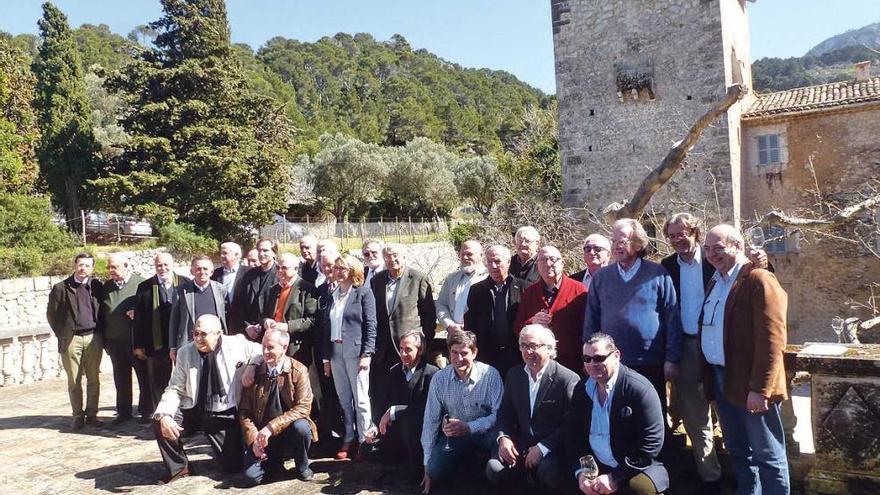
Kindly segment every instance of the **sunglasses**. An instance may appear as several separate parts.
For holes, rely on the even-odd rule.
[[[598,246],[583,246],[583,251],[588,253],[591,252],[600,253],[606,250],[604,247]]]
[[[582,357],[583,362],[588,364],[591,363],[603,363],[607,358],[613,354],[613,352],[603,355],[596,355],[592,356],[584,355]]]

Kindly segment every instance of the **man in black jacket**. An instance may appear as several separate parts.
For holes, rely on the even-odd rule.
[[[276,282],[277,265],[275,261],[278,253],[277,242],[266,238],[258,240],[257,247],[259,265],[249,270],[244,276],[233,299],[233,308],[230,313],[237,319],[229,325],[233,334],[239,331],[243,331],[249,325],[259,324],[267,303],[268,295],[271,288]]]
[[[421,436],[424,412],[431,378],[439,369],[423,359],[427,345],[420,330],[414,330],[407,333],[400,339],[399,350],[402,361],[391,368],[387,384],[377,402],[380,407],[379,412],[384,412],[379,423],[379,433],[387,438],[383,450],[389,454],[388,458],[403,466],[405,479],[412,483],[418,483],[423,475]]]
[[[99,397],[99,379],[100,365],[103,354],[103,337],[97,330],[99,311],[99,300],[102,295],[102,283],[92,277],[94,266],[94,257],[86,252],[76,255],[74,262],[74,274],[53,286],[48,299],[47,320],[58,341],[58,348],[61,355],[61,361],[67,376],[69,398],[73,415],[71,427],[74,430],[82,429],[84,425],[99,426],[103,424],[97,417]],[[86,407],[83,411],[83,399],[82,380],[84,374],[87,381]]]
[[[531,492],[561,489],[566,465],[564,450],[564,421],[575,386],[579,379],[578,374],[555,362],[556,342],[553,332],[549,328],[539,325],[526,325],[519,335],[519,348],[526,366],[517,366],[508,373],[497,421],[497,427],[499,431],[497,452],[488,462],[486,468],[487,477],[494,482],[508,484],[506,491],[528,485]],[[527,473],[524,484],[522,477]]]
[[[232,328],[232,324],[240,319],[233,314],[233,306],[234,298],[240,284],[249,268],[241,264],[242,253],[241,248],[236,242],[223,242],[220,247],[220,265],[214,271],[210,278],[224,286],[226,289],[225,312],[226,310],[225,319],[228,325],[227,332],[231,334],[241,333],[243,329]]]
[[[571,405],[566,417],[566,453],[569,468],[564,476],[585,495],[617,493],[620,489],[640,495],[661,493],[669,488],[669,477],[663,465],[656,460],[663,444],[665,422],[656,390],[646,378],[620,363],[620,353],[611,337],[601,333],[594,333],[583,346],[584,371],[590,376],[580,381],[575,387]],[[592,477],[584,467],[587,456],[592,456],[598,468],[598,476]]]
[[[468,295],[467,310],[464,316],[464,329],[476,334],[479,351],[479,360],[497,369],[503,378],[512,367],[522,364],[518,350],[516,336],[514,332],[514,323],[522,293],[528,283],[509,274],[511,253],[505,246],[495,245],[486,250],[486,264],[489,276],[471,287]]]

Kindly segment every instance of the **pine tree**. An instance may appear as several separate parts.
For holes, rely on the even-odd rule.
[[[9,192],[30,193],[36,184],[39,169],[36,158],[36,146],[39,136],[35,115],[32,106],[35,81],[24,54],[5,39],[0,39],[0,193]]]
[[[98,148],[91,129],[90,112],[86,95],[83,71],[73,36],[66,17],[59,9],[47,1],[43,6],[43,17],[38,23],[42,43],[32,69],[37,79],[34,105],[38,111],[38,121],[42,134],[38,149],[38,159],[42,176],[45,180],[55,206],[61,208],[69,220],[78,217],[81,209],[92,205],[93,194],[86,194],[87,180],[95,176],[96,170],[95,154]]]
[[[253,227],[268,223],[272,214],[285,209],[287,159],[291,146],[291,127],[276,103],[249,90],[231,44],[225,4],[222,0],[162,0],[164,16],[148,26],[156,32],[155,48],[142,51],[138,58],[108,79],[108,88],[124,92],[133,110],[121,122],[131,139],[121,158],[105,176],[95,182],[113,203],[123,208],[127,207],[158,222],[182,221],[218,238],[243,237]]]

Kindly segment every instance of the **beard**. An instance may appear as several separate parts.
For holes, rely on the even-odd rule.
[[[471,275],[476,271],[477,267],[477,265],[462,265],[460,269],[466,274]]]

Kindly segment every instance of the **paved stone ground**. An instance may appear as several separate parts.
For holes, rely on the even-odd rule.
[[[70,419],[65,380],[57,379],[0,389],[0,493],[23,495],[41,494],[64,495],[96,493],[177,494],[234,493],[302,495],[311,494],[394,494],[419,493],[415,486],[378,486],[375,481],[387,468],[377,463],[337,461],[325,458],[313,460],[312,467],[316,473],[315,481],[307,483],[294,479],[292,474],[276,482],[249,490],[237,489],[232,478],[219,472],[210,458],[207,442],[197,443],[188,449],[195,475],[166,486],[156,486],[155,481],[163,474],[158,451],[148,427],[132,421],[117,427],[108,426],[114,415],[114,392],[111,375],[104,373],[102,377],[102,390],[99,417],[107,423],[101,428],[88,427],[78,432],[69,431]],[[436,491],[441,495],[492,492],[480,483],[464,483]],[[690,455],[681,451],[682,471],[678,477],[687,485],[695,479]],[[695,493],[690,486],[678,486],[677,495]],[[320,453],[313,450],[312,457],[320,457]]]

